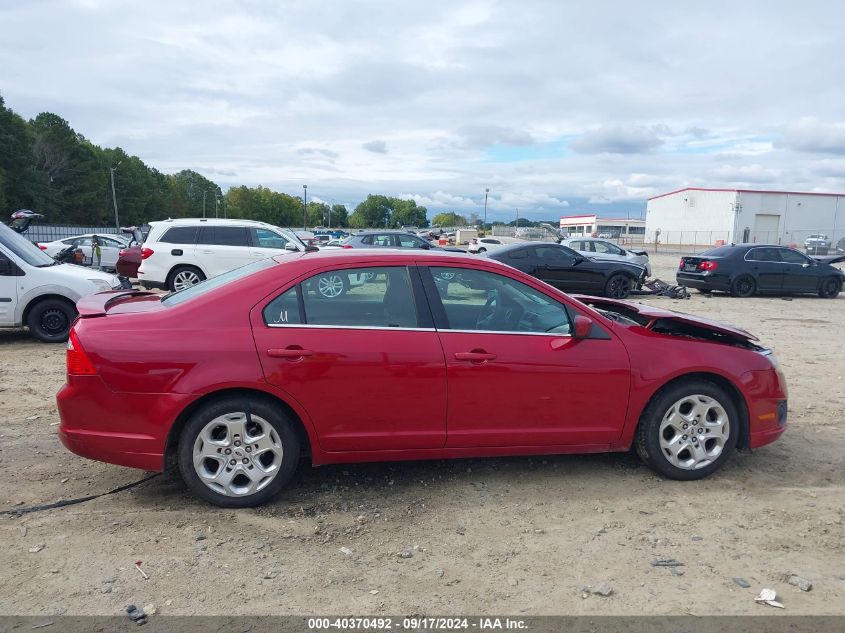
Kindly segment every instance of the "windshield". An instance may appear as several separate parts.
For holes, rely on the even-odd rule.
[[[21,235],[17,233],[5,225],[0,224],[0,244],[26,263],[32,266],[43,267],[56,264],[55,260]]]
[[[236,269],[232,270],[179,291],[171,293],[162,298],[161,302],[163,305],[172,306],[177,305],[201,296],[222,286],[247,276],[276,264],[272,258],[268,258],[251,263]]]

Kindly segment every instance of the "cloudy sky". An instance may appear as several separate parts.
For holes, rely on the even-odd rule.
[[[604,215],[640,214],[648,196],[688,185],[824,191],[845,191],[845,82],[842,28],[845,6],[834,2],[626,2],[377,0],[372,1],[60,0],[0,0],[0,91],[8,106],[26,117],[51,110],[99,145],[119,146],[166,172],[192,168],[223,185],[260,184],[298,195],[306,182],[310,197],[353,205],[371,192],[411,197],[435,210],[480,211],[486,187],[490,187],[489,218],[538,217],[596,211]]]

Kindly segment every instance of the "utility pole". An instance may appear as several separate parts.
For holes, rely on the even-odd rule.
[[[219,197],[218,197],[215,192],[215,219],[219,218]]]
[[[206,198],[207,190],[205,189],[203,190],[202,207],[202,216],[204,220],[206,217]]]
[[[487,217],[487,204],[488,200],[489,188],[485,188],[484,214],[484,221],[485,229],[486,231]]]
[[[123,161],[119,161],[115,166],[110,168],[111,184],[115,217],[115,226],[119,233],[120,228],[118,216],[118,208],[116,198],[116,192],[115,188],[114,173],[118,166],[119,167],[122,162]]]
[[[328,229],[331,229],[331,205],[328,205]]]
[[[304,193],[303,200],[303,231],[307,231],[307,184],[303,184],[303,189]]]

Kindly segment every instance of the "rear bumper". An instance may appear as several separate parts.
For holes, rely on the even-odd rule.
[[[694,289],[713,290],[721,290],[728,291],[730,288],[730,279],[719,275],[704,275],[700,273],[692,273],[679,271],[675,274],[678,285],[683,285]]]
[[[99,376],[71,376],[56,396],[60,418],[59,437],[66,448],[83,457],[109,463],[152,471],[161,471],[164,467],[164,456],[167,437],[173,422],[192,398],[186,394],[147,394],[117,393],[108,388]]]

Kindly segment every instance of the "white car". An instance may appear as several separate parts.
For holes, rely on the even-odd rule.
[[[605,240],[593,238],[570,238],[562,240],[561,244],[590,257],[599,260],[619,260],[631,262],[645,267],[647,277],[651,277],[652,271],[647,251],[626,249]]]
[[[104,272],[70,264],[60,264],[28,240],[5,225],[0,224],[0,327],[20,327],[27,326],[34,337],[45,342],[61,342],[67,339],[70,327],[77,315],[75,304],[82,297],[102,291],[116,290],[122,287],[119,279],[115,276]]]
[[[482,253],[495,251],[505,246],[515,243],[524,243],[526,240],[508,237],[482,237],[472,239],[467,248],[467,252],[472,253]]]
[[[129,241],[122,236],[101,234],[87,234],[44,243],[40,242],[36,245],[47,254],[53,257],[61,251],[70,246],[74,246],[80,249],[84,256],[84,265],[96,267],[107,270],[115,270],[120,250],[128,246]],[[100,246],[100,254],[98,259],[95,249],[94,240],[95,236]]]
[[[278,255],[288,251],[304,251],[307,247],[292,231],[261,222],[248,220],[190,218],[150,222],[151,228],[141,250],[142,261],[138,270],[138,280],[143,287],[178,291],[254,261]]]

